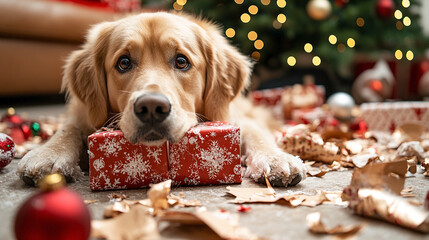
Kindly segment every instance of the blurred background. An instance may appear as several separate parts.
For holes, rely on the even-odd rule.
[[[116,19],[130,13],[165,10],[192,13],[217,22],[225,36],[244,53],[255,61],[254,74],[252,78],[252,90],[283,87],[289,85],[310,83],[324,87],[325,98],[337,92],[345,92],[351,94],[357,103],[392,100],[423,100],[429,97],[429,7],[429,1],[420,0],[226,0],[95,0],[0,0],[0,106],[64,101],[64,96],[60,94],[62,69],[65,58],[83,42],[85,34],[90,26],[98,22]]]

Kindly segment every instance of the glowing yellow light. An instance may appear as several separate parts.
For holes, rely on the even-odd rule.
[[[398,60],[402,59],[403,55],[401,49],[400,51],[399,49],[395,51],[395,56],[397,60],[398,58]]]
[[[287,19],[285,15],[281,13],[281,15],[280,13],[277,17],[277,21],[280,23],[282,23],[286,22],[286,18]]]
[[[274,20],[273,23],[273,27],[276,29],[280,29],[282,27],[282,23],[281,23],[276,20]]]
[[[243,0],[235,0],[235,3],[237,4],[241,4],[245,1]]]
[[[232,28],[228,28],[225,32],[226,36],[230,38],[234,37],[235,35],[235,30]]]
[[[309,53],[312,52],[313,48],[313,47],[310,43],[306,43],[304,46],[304,48],[305,52]]]
[[[291,56],[287,58],[287,64],[290,66],[294,66],[296,63],[297,62],[295,57]]]
[[[248,34],[248,39],[252,41],[255,41],[256,40],[258,36],[256,32],[254,31],[250,31]]]
[[[184,6],[187,2],[187,0],[178,0],[176,1],[178,5]]]
[[[264,42],[261,40],[256,40],[254,43],[254,47],[259,50],[263,48],[264,46]]]
[[[359,27],[363,27],[365,25],[365,21],[362,17],[358,17],[356,21],[356,23]]]
[[[353,48],[355,45],[355,40],[352,38],[348,38],[347,43],[347,45],[351,48]]]
[[[402,3],[402,4],[404,8],[408,8],[410,5],[410,1],[408,0],[403,0]]]
[[[277,0],[277,6],[280,8],[284,8],[286,5],[286,1],[284,0]]]
[[[399,20],[399,19],[403,18],[401,17],[403,16],[401,11],[400,10],[396,10],[394,13],[394,17]]]
[[[404,16],[403,23],[405,26],[410,26],[411,24],[411,19],[410,18],[406,16],[405,18]]]
[[[413,52],[409,50],[408,52],[407,50],[406,57],[409,61],[413,60],[414,56]]]
[[[269,5],[270,4],[270,0],[261,0],[261,3],[264,5]]]
[[[398,21],[396,24],[397,31],[398,30],[402,30],[403,29],[403,25],[401,21]]]
[[[315,66],[319,66],[321,64],[321,60],[320,57],[316,56],[314,56],[312,60],[313,65]]]
[[[258,13],[258,7],[256,5],[253,5],[249,6],[248,10],[250,14],[254,15]]]
[[[342,43],[341,43],[337,45],[337,48],[338,52],[343,53],[346,49],[345,45]]]
[[[259,60],[261,55],[260,54],[258,51],[254,51],[253,53],[252,51],[251,57],[255,60]]]
[[[240,18],[243,23],[248,23],[249,22],[251,18],[249,14],[245,13],[243,13]]]
[[[334,44],[338,43],[337,42],[337,37],[334,35],[330,35],[328,39],[329,43]]]
[[[175,2],[173,4],[173,8],[178,11],[182,10],[183,8],[183,6],[178,4],[179,3]]]

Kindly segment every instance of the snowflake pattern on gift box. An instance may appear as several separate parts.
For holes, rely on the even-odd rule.
[[[240,135],[239,128],[220,122],[215,123],[209,123],[201,124],[193,128],[178,142],[170,145],[169,163],[170,165],[170,176],[174,184],[197,185],[204,184],[227,183],[235,183],[241,179],[241,171],[237,168],[237,164],[241,169],[240,162]]]
[[[108,131],[106,132],[98,132],[90,136],[88,140],[89,153],[91,167],[90,172],[90,186],[92,190],[123,189],[145,187],[152,183],[160,182],[168,179],[168,164],[166,158],[167,151],[166,144],[159,147],[151,147],[138,144],[130,144],[123,136],[122,132],[118,131]]]
[[[147,156],[154,159],[155,163],[159,164],[161,163],[161,159],[160,157],[162,153],[162,149],[160,148],[153,148],[155,149],[150,148],[149,147]]]
[[[225,164],[230,164],[232,161],[232,154],[225,149],[219,146],[219,143],[216,141],[211,141],[209,149],[202,149],[200,153],[199,152],[199,156],[201,159],[201,167],[207,171],[210,179],[215,179],[219,173],[220,172],[222,171]]]
[[[90,188],[99,190],[102,189],[106,190],[113,189],[122,189],[127,187],[123,185],[121,185],[120,180],[119,178],[114,178],[112,182],[110,177],[106,176],[107,175],[103,172],[98,172],[100,173],[96,176],[98,177],[92,177],[90,181]]]
[[[102,156],[101,158],[94,160],[93,165],[96,171],[100,171],[103,167],[104,169],[105,164],[104,159]]]
[[[118,152],[122,150],[121,144],[125,144],[125,139],[122,138],[119,140],[115,138],[110,138],[106,137],[103,143],[99,145],[98,150],[105,153],[106,157],[110,157],[110,155],[117,157],[118,156]]]
[[[125,181],[128,183],[135,184],[142,182],[142,178],[151,171],[152,167],[148,159],[144,157],[141,153],[134,152],[133,154],[125,153],[125,158],[126,156],[125,163],[119,161],[115,164],[112,173],[120,173],[126,175],[127,177]]]

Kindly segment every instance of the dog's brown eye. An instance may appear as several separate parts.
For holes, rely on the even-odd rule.
[[[126,55],[122,55],[118,60],[116,65],[116,69],[121,73],[125,73],[127,71],[131,69],[132,65],[132,63],[130,57]]]
[[[178,55],[175,60],[175,67],[178,69],[182,70],[186,70],[188,69],[190,65],[188,60],[185,56],[181,55]]]

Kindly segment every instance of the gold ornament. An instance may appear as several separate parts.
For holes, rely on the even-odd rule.
[[[327,18],[331,13],[332,7],[331,8],[331,3],[327,0],[310,0],[307,5],[307,13],[312,19],[317,20],[323,20]]]

